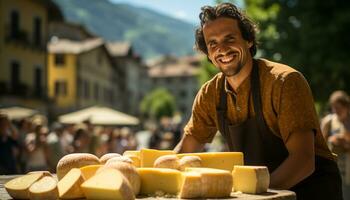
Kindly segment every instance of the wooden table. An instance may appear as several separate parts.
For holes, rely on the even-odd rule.
[[[296,197],[294,192],[286,190],[269,190],[267,193],[256,195],[243,194],[238,192],[234,192],[232,193],[230,198],[226,198],[225,200],[296,200]],[[8,194],[4,187],[4,184],[8,181],[14,178],[20,176],[18,175],[7,175],[9,176],[0,175],[0,199],[3,200],[10,200],[12,199]],[[136,199],[149,200],[156,200],[154,199],[161,200],[174,200],[177,198],[165,198],[145,197],[146,198],[141,197]]]

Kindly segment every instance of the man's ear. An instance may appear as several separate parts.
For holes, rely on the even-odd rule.
[[[246,41],[249,48],[251,48],[253,46],[253,42],[251,41]]]

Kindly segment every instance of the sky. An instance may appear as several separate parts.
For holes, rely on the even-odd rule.
[[[215,0],[110,0],[111,2],[120,3],[126,3],[140,7],[150,8],[151,9],[161,13],[164,14],[177,18],[190,23],[197,25],[199,24],[199,20],[198,16],[200,12],[200,8],[205,5],[214,5]]]

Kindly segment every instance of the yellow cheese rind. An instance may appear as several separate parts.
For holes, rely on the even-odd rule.
[[[132,164],[136,167],[140,167],[141,165],[141,163],[140,158],[134,155],[124,155],[124,157],[127,157],[132,160]]]
[[[135,156],[140,158],[140,151],[136,151],[126,150],[128,151],[124,151],[123,156],[129,156],[130,155]]]
[[[175,152],[171,150],[163,150],[145,149],[141,149],[140,154],[141,167],[153,167],[155,161],[158,157],[166,155],[175,155]]]
[[[114,157],[120,157],[121,155],[117,153],[109,153],[105,154],[99,158],[99,160],[101,164],[105,164],[107,161],[108,160]]]
[[[234,191],[240,191],[244,193],[255,194],[257,194],[267,192],[267,190],[269,186],[270,180],[270,176],[267,167],[263,166],[235,166],[233,172],[232,171],[233,179],[233,185]]]
[[[82,175],[85,181],[86,180],[87,180],[95,174],[98,169],[102,166],[104,165],[88,165],[80,168]]]
[[[242,152],[206,152],[204,153],[189,153],[177,154],[178,157],[181,158],[185,156],[198,156],[201,158],[202,162],[202,167],[208,168],[212,168],[226,170],[232,172],[234,166],[237,165],[244,165],[243,154]]]
[[[46,176],[44,177],[43,177],[39,180],[31,185],[29,189],[29,196],[31,200],[44,200],[42,199],[49,200],[54,200],[58,199],[59,195],[58,192],[57,183],[56,179],[51,176]]]
[[[135,167],[131,164],[124,162],[110,162],[101,167],[96,173],[99,173],[107,169],[115,169],[121,172],[129,182],[132,188],[135,195],[136,196],[139,194],[141,182],[140,177]]]
[[[36,173],[29,174],[15,178],[7,182],[4,186],[6,190],[11,197],[15,199],[29,199],[29,190],[30,186],[44,176],[44,173],[40,172]]]
[[[184,171],[185,171],[185,168],[190,167],[202,167],[202,161],[200,157],[198,156],[184,156],[180,159],[179,164],[179,170]]]
[[[125,162],[131,164],[133,164],[133,160],[126,156],[121,156],[119,157],[114,157],[109,159],[105,164],[107,164],[115,162]]]
[[[154,165],[153,167],[158,168],[167,168],[174,169],[178,170],[180,165],[180,161],[178,157],[175,155],[164,155],[159,157],[155,160]]]
[[[197,172],[183,172],[182,175],[183,181],[181,189],[179,195],[180,198],[198,198],[202,197],[202,193],[201,189],[202,185],[201,178],[201,174]]]
[[[58,180],[62,179],[65,174],[69,172],[72,168],[80,168],[84,166],[100,164],[99,158],[92,154],[86,153],[72,153],[74,154],[69,154],[65,156],[60,159],[57,165],[57,171],[56,169]]]
[[[201,197],[204,198],[216,198],[229,197],[232,190],[233,182],[232,174],[229,172],[230,171],[211,168],[186,168],[185,172],[195,172],[200,173],[201,177]]]
[[[73,168],[59,181],[57,185],[59,194],[59,197],[62,199],[69,199],[84,198],[84,195],[82,190],[81,189],[80,185],[84,182],[84,178],[83,177],[80,169],[74,168]]]
[[[182,175],[180,171],[172,169],[164,168],[137,168],[137,170],[140,176],[141,180],[141,187],[140,194],[146,195],[150,195],[153,196],[158,194],[156,193],[163,193],[173,195],[177,195],[181,188],[182,184]]]
[[[81,186],[87,199],[104,200],[134,200],[135,196],[129,183],[126,179],[121,172],[115,169],[106,169],[95,175],[88,180],[84,182]]]

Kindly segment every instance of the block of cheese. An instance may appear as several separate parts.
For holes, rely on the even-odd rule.
[[[81,170],[77,168],[73,168],[59,181],[57,185],[59,194],[59,197],[62,199],[68,199],[83,198],[84,196],[80,186],[84,181],[84,179],[82,175]]]
[[[99,158],[92,154],[86,153],[72,153],[74,154],[70,154],[66,155],[60,159],[57,165],[57,171],[56,169],[58,180],[59,180],[67,173],[73,168],[79,168],[87,165],[91,165],[100,164]]]
[[[230,171],[211,168],[186,168],[185,172],[195,172],[200,173],[201,179],[201,197],[204,198],[216,198],[229,197],[232,190],[233,182],[233,180],[232,175]],[[183,187],[182,190],[189,190],[190,185],[189,187]],[[186,193],[183,191],[179,193]]]
[[[133,162],[133,165],[136,167],[141,167],[140,152],[141,151],[131,150],[127,150],[129,151],[124,151],[123,156],[130,158]]]
[[[104,165],[88,165],[80,168],[82,175],[85,181],[86,180],[87,180],[95,174],[98,169],[102,166]]]
[[[141,149],[140,154],[141,167],[153,167],[154,163],[154,162],[158,157],[166,155],[175,155],[175,152],[171,150],[163,150],[145,149]]]
[[[180,171],[172,169],[164,168],[137,168],[137,170],[140,176],[141,180],[141,187],[140,194],[153,196],[159,194],[177,195],[180,190],[182,183],[182,175]]]
[[[52,176],[52,174],[48,171],[33,171],[26,173],[28,174],[39,173],[43,173],[45,177],[46,176]]]
[[[81,186],[87,199],[114,200],[131,200],[135,199],[134,194],[130,185],[126,178],[123,176],[121,172],[115,169],[106,169],[96,174],[88,180],[84,182]]]
[[[140,167],[141,165],[141,163],[139,162],[141,162],[139,157],[134,155],[130,155],[132,154],[128,155],[124,155],[122,156],[127,157],[133,161],[132,164],[136,167]]]
[[[233,179],[233,185],[234,191],[240,191],[244,193],[255,194],[264,193],[262,192],[267,192],[268,186],[269,188],[270,178],[269,173],[267,167],[263,166],[235,166],[233,172],[232,171]]]
[[[106,154],[105,154],[99,158],[99,160],[101,164],[105,164],[107,161],[108,160],[111,158],[116,157],[120,157],[121,155],[117,153],[108,153]]]
[[[213,168],[225,170],[232,172],[234,166],[237,165],[244,165],[243,154],[242,152],[206,152],[204,153],[189,153],[177,154],[179,158],[181,158],[185,156],[199,156],[201,159],[202,163],[202,167],[209,168]]]
[[[198,156],[184,156],[180,159],[179,164],[179,170],[183,171],[186,169],[184,168],[191,167],[202,167],[202,161],[200,157]]]
[[[199,172],[193,171],[189,171],[187,172],[183,172],[182,175],[183,182],[179,193],[179,197],[183,199],[192,198],[198,198],[202,197],[202,193],[201,189],[202,185],[201,179],[201,175]]]
[[[127,156],[132,155],[133,156],[140,157],[140,151],[135,151],[127,150],[129,151],[124,151],[123,156]]]
[[[166,155],[158,157],[154,162],[154,166],[152,167],[159,168],[167,168],[174,169],[178,170],[179,168],[180,162],[179,164],[180,160],[176,155]]]
[[[136,169],[132,164],[124,162],[108,162],[97,171],[96,173],[99,173],[104,170],[112,168],[117,170],[121,172],[126,178],[129,182],[132,188],[135,195],[136,196],[139,194],[141,181],[140,182],[140,177]]]
[[[44,176],[44,173],[42,172],[37,172],[39,173],[26,174],[26,175],[15,178],[7,182],[4,186],[6,190],[11,197],[15,199],[29,199],[29,190],[30,186]]]
[[[46,176],[44,177],[43,177],[36,182],[31,185],[29,189],[29,196],[31,200],[43,200],[41,199],[50,200],[54,200],[58,199],[59,195],[58,192],[57,183],[56,179],[51,176]]]

